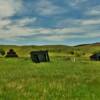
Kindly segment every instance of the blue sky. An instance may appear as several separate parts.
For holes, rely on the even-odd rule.
[[[0,44],[4,44],[7,45],[7,44],[12,45],[54,45],[58,44],[63,45],[74,45],[86,43],[100,42],[100,0],[0,0]]]

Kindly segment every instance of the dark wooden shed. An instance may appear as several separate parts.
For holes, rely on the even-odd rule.
[[[90,59],[96,61],[100,61],[100,53],[96,53],[91,56],[90,55]]]
[[[6,57],[18,57],[18,56],[14,50],[12,49],[11,49],[7,52]]]
[[[44,62],[49,62],[50,61],[48,53],[48,51],[33,51],[29,54],[31,54],[31,58],[33,62],[37,63]]]

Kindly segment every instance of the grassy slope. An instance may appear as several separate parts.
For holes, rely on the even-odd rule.
[[[0,46],[0,48],[4,49],[6,52],[10,49],[14,49],[20,57],[29,57],[31,51],[36,50],[48,50],[51,55],[54,54],[55,54],[55,55],[60,53],[62,55],[72,50],[73,50],[74,47],[65,46],[61,45],[54,45],[56,46],[52,45],[50,46]]]
[[[83,52],[92,53],[100,51],[100,43],[93,43],[95,44],[90,44],[84,45],[76,46],[76,48],[80,48],[78,49],[85,51]]]
[[[10,59],[0,58],[0,100],[99,100],[100,98],[100,62],[95,62],[85,61],[79,60],[81,61],[76,61],[75,63],[70,61],[66,61],[66,59],[56,59],[54,57],[50,63],[44,63],[38,64],[32,63],[30,59],[25,59],[27,58],[21,59],[23,58],[17,59]]]
[[[0,48],[4,48],[7,52],[10,48],[12,48],[22,57],[26,57],[28,56],[30,51],[34,50],[38,50],[45,49],[49,50],[51,61],[50,63],[42,63],[38,64],[32,63],[30,59],[29,58],[9,59],[4,58],[0,58],[0,100],[100,100],[100,62],[92,62],[88,60],[84,60],[80,58],[77,58],[75,63],[70,60],[66,59],[66,57],[70,51],[75,51],[84,52],[88,55],[90,53],[100,50],[99,46],[86,45],[84,46],[73,47],[63,46],[41,46],[43,47],[31,46],[27,47],[25,46],[21,47],[15,46],[0,46]]]
[[[10,48],[11,50],[11,48],[15,50],[20,57],[29,57],[31,51],[36,50],[48,50],[50,54],[56,55],[60,56],[58,55],[66,55],[70,54],[71,51],[75,51],[79,53],[83,52],[84,53],[88,56],[95,52],[100,51],[100,45],[98,44],[93,44],[89,45],[85,45],[73,47],[69,46],[57,45],[43,46],[2,46],[1,44],[0,48],[2,48],[7,52]]]

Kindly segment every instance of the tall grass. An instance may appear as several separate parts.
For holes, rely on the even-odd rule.
[[[42,63],[36,64],[32,62],[29,58],[9,59],[4,58],[0,58],[0,100],[99,100],[100,98],[100,62],[92,62],[88,60],[79,59],[74,62],[70,60],[66,60],[66,58],[62,57],[52,57],[51,62],[47,63]]]

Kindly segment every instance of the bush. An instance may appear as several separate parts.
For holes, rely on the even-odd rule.
[[[100,51],[97,51],[93,52],[93,54],[96,54],[100,53]]]
[[[5,51],[2,49],[0,49],[0,55],[3,56],[5,55]]]
[[[74,51],[71,51],[70,54],[73,55],[75,54]]]

